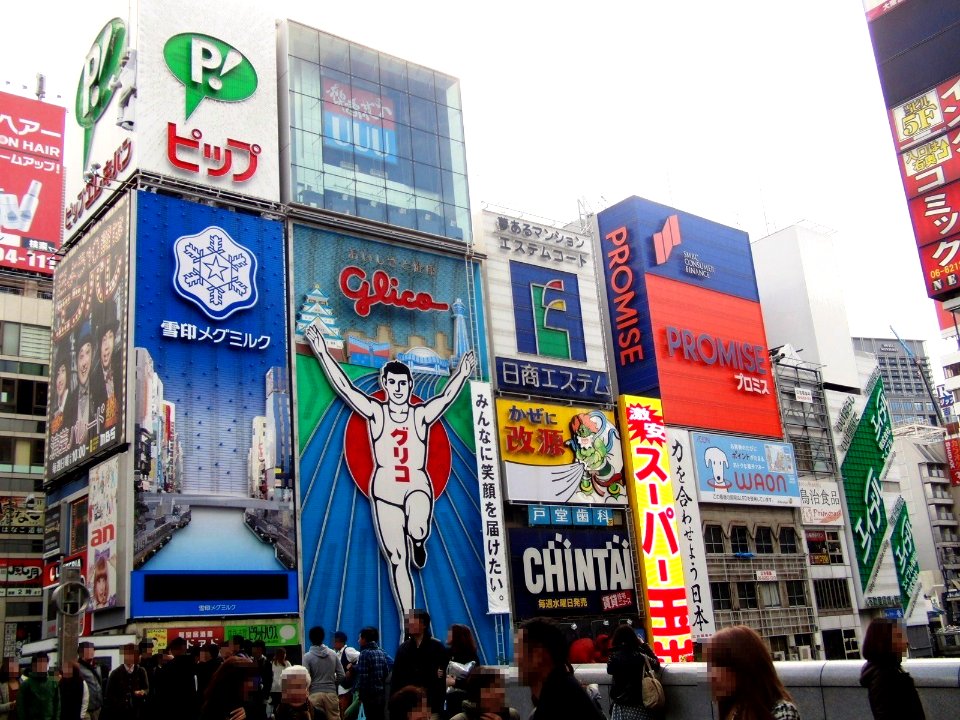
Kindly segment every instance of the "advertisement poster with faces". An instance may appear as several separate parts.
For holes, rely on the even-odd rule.
[[[91,599],[87,609],[94,611],[111,608],[117,605],[117,502],[119,478],[119,455],[91,468],[89,474],[88,509],[87,583]]]

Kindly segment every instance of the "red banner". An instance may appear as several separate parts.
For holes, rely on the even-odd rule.
[[[11,598],[26,597],[42,597],[42,589],[43,561],[38,558],[0,558],[0,596]]]
[[[61,243],[60,219],[63,202],[63,165],[64,108],[0,92],[0,177],[2,181],[0,192],[0,266],[10,267],[51,274],[55,263],[53,255]]]
[[[960,182],[955,182],[926,193],[910,200],[908,204],[917,244],[921,247],[942,239],[950,237],[960,232]]]
[[[960,438],[947,438],[944,442],[950,473],[951,486],[960,487]]]
[[[937,242],[933,242],[919,249],[919,254],[928,296],[934,299],[947,299],[960,292],[960,244],[960,235]]]

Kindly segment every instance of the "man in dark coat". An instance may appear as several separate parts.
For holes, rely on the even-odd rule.
[[[162,665],[155,674],[155,680],[150,693],[155,710],[155,716],[163,720],[174,718],[182,720],[192,720],[199,715],[200,704],[196,688],[196,664],[192,655],[187,652],[187,641],[180,636],[170,642],[169,649],[172,659]]]
[[[91,641],[81,641],[78,646],[78,656],[77,660],[80,667],[80,673],[88,688],[88,700],[85,720],[98,720],[103,703],[103,677],[101,669],[95,658],[95,647]]]
[[[408,685],[420,687],[426,691],[432,714],[439,715],[443,713],[446,688],[445,674],[447,662],[447,652],[443,644],[431,636],[429,614],[423,609],[413,609],[407,613],[406,620],[407,639],[401,644],[396,654],[391,683],[391,694]]]
[[[515,636],[515,654],[520,682],[530,687],[532,699],[535,709],[529,720],[565,720],[572,717],[581,720],[601,720],[603,716],[567,666],[567,643],[559,627],[547,619],[535,618],[523,623]]]
[[[103,714],[105,720],[140,720],[145,699],[149,691],[149,685],[146,672],[138,663],[137,647],[131,643],[122,647],[123,663],[109,674],[105,692]]]

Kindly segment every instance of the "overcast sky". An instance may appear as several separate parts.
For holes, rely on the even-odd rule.
[[[549,2],[487,0],[483,2],[303,2],[272,0],[273,12],[461,78],[471,198],[475,210],[488,203],[563,222],[576,219],[581,204],[593,213],[634,194],[746,230],[753,240],[802,220],[832,231],[848,281],[845,289],[851,333],[890,337],[890,324],[903,336],[931,341],[940,337],[931,301],[927,300],[880,90],[861,0],[812,0],[785,3],[766,0],[709,0]],[[48,99],[72,106],[83,58],[100,27],[114,14],[125,14],[126,0],[88,2],[6,3],[0,59],[0,89],[27,95],[37,71],[47,75]],[[78,142],[79,131],[68,115],[68,142]],[[927,344],[936,366],[942,343]],[[223,1],[226,11],[243,4]]]

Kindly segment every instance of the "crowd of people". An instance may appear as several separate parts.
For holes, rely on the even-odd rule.
[[[104,678],[91,641],[80,642],[76,660],[63,663],[55,675],[49,673],[49,657],[41,652],[32,656],[29,674],[22,675],[17,660],[6,658],[0,668],[0,720],[357,720],[434,720],[520,720],[517,710],[507,706],[505,676],[499,667],[481,665],[470,628],[455,623],[448,631],[445,645],[432,636],[429,613],[413,609],[406,615],[406,636],[393,657],[383,650],[377,627],[361,629],[354,649],[343,631],[333,633],[333,647],[326,646],[326,630],[318,626],[308,630],[309,647],[300,664],[291,664],[282,648],[268,658],[265,643],[235,636],[221,648],[213,643],[190,649],[185,638],[175,638],[156,655],[150,640],[122,647],[122,663]],[[569,642],[558,624],[537,617],[520,624],[513,649],[520,683],[529,688],[534,708],[529,720],[607,720],[596,687],[584,686],[575,677],[573,663],[605,661],[610,678],[610,720],[658,720],[665,717],[662,694],[659,703],[651,702],[647,679],[659,677],[659,660],[632,625],[622,625],[601,642]],[[720,720],[800,720],[800,710],[778,677],[768,647],[757,633],[744,625],[720,629],[705,647],[710,684]],[[900,665],[907,641],[896,622],[875,619],[865,635],[862,679],[875,720],[924,720],[924,710],[912,680]]]

